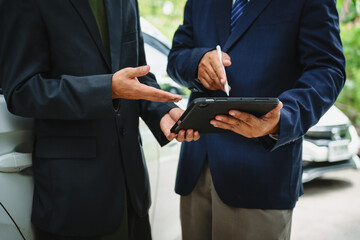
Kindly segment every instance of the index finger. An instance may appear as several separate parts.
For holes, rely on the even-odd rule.
[[[142,99],[157,102],[177,102],[181,100],[183,98],[179,95],[173,94],[156,88],[149,86],[148,86],[144,84],[140,84],[138,88],[139,94],[139,99]]]
[[[236,110],[230,110],[228,114],[235,118],[242,121],[243,122],[251,126],[252,126],[258,123],[259,122],[259,118],[251,114],[245,112],[241,112]]]
[[[212,61],[211,64],[212,67],[218,77],[219,81],[216,83],[221,87],[219,88],[224,89],[224,84],[226,80],[227,82],[227,78],[225,73],[224,68],[221,62],[220,63],[220,59],[216,60],[218,61]]]
[[[220,79],[225,79],[226,81],[226,75],[224,66],[222,60],[221,62],[219,57],[218,56],[217,61],[212,61],[211,63],[213,67],[219,78]],[[226,59],[221,59],[224,60]]]

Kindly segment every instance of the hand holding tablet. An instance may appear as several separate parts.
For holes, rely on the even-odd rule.
[[[249,113],[259,118],[274,109],[279,105],[279,100],[276,98],[248,98],[230,97],[232,98],[224,97],[219,97],[217,98],[198,98],[193,101],[184,113],[171,129],[171,131],[176,133],[184,129],[193,129],[202,133],[213,133],[230,132],[229,129],[225,129],[213,126],[210,122],[214,120],[216,116],[222,115],[229,116],[229,110],[237,110],[241,112]]]

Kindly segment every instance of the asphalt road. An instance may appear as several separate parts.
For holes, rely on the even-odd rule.
[[[305,194],[299,200],[293,214],[292,235],[291,240],[360,240],[360,171],[352,170],[344,170],[325,174],[323,177],[314,180],[304,185]],[[179,202],[179,197],[173,192],[174,186],[177,162],[171,158],[158,165],[154,163],[149,164],[150,176],[156,176],[160,178],[158,180],[157,199],[155,195],[156,178],[152,177],[153,203],[150,213],[152,221],[153,240],[181,240],[181,235],[178,206]]]
[[[320,178],[304,184],[304,188],[305,194],[300,198],[294,211],[292,230],[292,240],[360,240],[360,172],[355,170],[343,170],[337,172],[327,173]]]

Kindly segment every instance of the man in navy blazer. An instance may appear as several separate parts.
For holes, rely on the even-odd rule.
[[[137,0],[0,0],[0,80],[8,108],[14,114],[35,119],[35,139],[33,155],[33,168],[35,185],[32,218],[39,240],[80,239],[151,239],[149,220],[147,215],[150,204],[150,193],[148,175],[142,151],[142,145],[138,127],[140,117],[145,121],[161,145],[176,137],[180,141],[184,141],[184,132],[176,136],[170,133],[170,128],[183,112],[172,103],[158,103],[178,101],[181,97],[159,90],[158,84],[146,65],[143,40],[140,28]],[[188,130],[186,140],[196,139],[200,137]]]
[[[230,97],[278,97],[281,102],[274,110],[259,118],[237,111],[230,111],[228,115],[218,116],[210,122],[217,127],[231,130],[233,133],[203,134],[199,141],[183,144],[177,173],[176,192],[181,195],[181,218],[184,238],[193,240],[202,239],[290,239],[292,211],[298,199],[303,193],[302,180],[302,145],[303,135],[313,126],[335,101],[345,81],[345,64],[339,32],[338,17],[335,0],[252,0],[242,3],[241,10],[231,10],[237,3],[232,0],[188,0],[185,7],[184,22],[175,33],[172,49],[169,56],[168,73],[172,78],[192,90],[191,99],[208,96],[225,96],[223,83],[227,80],[231,88]],[[223,51],[223,65],[226,66],[227,78],[224,73],[219,59],[214,49],[219,44]]]

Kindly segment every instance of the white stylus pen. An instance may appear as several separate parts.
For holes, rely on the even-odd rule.
[[[224,66],[222,62],[222,53],[221,48],[218,44],[216,47],[216,48],[218,56],[224,72],[224,73],[226,77],[226,72]],[[229,96],[229,86],[227,80],[224,85],[225,93],[226,91],[227,96]]]

